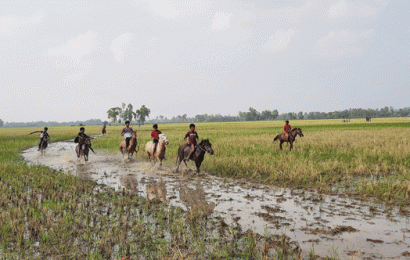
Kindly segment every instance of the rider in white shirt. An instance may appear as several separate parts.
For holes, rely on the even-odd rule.
[[[128,121],[125,122],[126,127],[124,127],[121,133],[122,134],[120,135],[125,137],[126,145],[127,149],[128,148],[129,142],[132,136],[132,132],[134,132],[134,131],[130,126],[129,128],[130,122]]]

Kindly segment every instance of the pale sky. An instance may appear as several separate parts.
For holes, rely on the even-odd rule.
[[[130,103],[137,109],[143,105],[151,109],[151,118],[161,115],[167,116],[209,114],[236,115],[252,106],[259,111],[278,109],[279,113],[290,112],[331,111],[352,108],[409,107],[410,94],[410,1],[356,0],[330,0],[312,1],[180,0],[65,1],[0,0],[0,120],[11,122],[88,120],[92,118],[106,120],[108,108]]]

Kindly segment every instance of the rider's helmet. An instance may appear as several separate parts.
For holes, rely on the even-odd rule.
[[[155,124],[154,123],[153,128],[157,128],[156,129],[159,127],[157,126],[159,125]]]
[[[195,129],[195,124],[191,123],[189,126],[189,128],[190,128],[194,127]]]

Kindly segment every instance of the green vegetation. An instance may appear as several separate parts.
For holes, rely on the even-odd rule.
[[[29,166],[24,163],[19,153],[23,150],[37,145],[39,136],[25,135],[37,129],[31,128],[20,128],[16,129],[0,129],[0,255],[0,259],[119,259],[128,255],[132,259],[214,259],[229,258],[262,259],[266,257],[298,258],[298,250],[290,244],[289,238],[284,236],[270,236],[262,237],[251,232],[244,232],[238,225],[229,226],[221,219],[209,219],[205,216],[193,213],[189,214],[176,207],[169,207],[156,200],[150,201],[140,197],[132,190],[117,192],[98,185],[94,182],[40,166]],[[53,127],[48,131],[53,141],[72,139],[78,131],[78,127]],[[100,131],[99,127],[86,127],[86,134],[96,134]],[[99,141],[100,146],[105,142]]]
[[[409,204],[408,199],[410,188],[410,118],[387,118],[383,119],[374,119],[370,122],[365,122],[365,119],[353,119],[346,124],[340,120],[297,120],[291,121],[292,127],[300,127],[306,137],[297,137],[294,147],[294,151],[290,152],[285,142],[283,151],[279,150],[279,142],[273,142],[273,138],[283,130],[283,122],[273,121],[214,123],[198,123],[196,129],[201,139],[209,137],[215,152],[214,156],[207,155],[201,168],[212,174],[229,177],[244,178],[261,182],[290,187],[300,187],[313,186],[323,191],[342,190],[358,195],[378,198],[389,203],[404,205]],[[188,130],[188,124],[160,124],[159,129],[166,134],[170,143],[167,149],[168,164],[174,165],[178,146],[183,143],[183,136]],[[106,130],[110,134],[95,140],[94,145],[97,149],[117,151],[122,126],[111,126]],[[139,156],[146,157],[143,151],[144,144],[150,140],[151,125],[144,125],[138,131],[138,141],[141,146]]]

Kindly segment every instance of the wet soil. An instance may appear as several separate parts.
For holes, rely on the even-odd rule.
[[[124,160],[120,154],[99,152],[95,154],[90,153],[88,162],[77,158],[74,150],[76,145],[72,142],[57,142],[49,145],[45,155],[41,155],[35,147],[26,150],[21,154],[29,164],[43,165],[84,178],[89,178],[116,190],[131,189],[148,198],[179,207],[193,214],[205,214],[222,220],[228,224],[239,224],[243,230],[250,230],[261,235],[286,235],[291,240],[297,242],[302,250],[302,254],[306,257],[314,247],[314,255],[325,256],[334,255],[334,249],[341,259],[380,259],[387,258],[404,259],[410,256],[410,228],[408,212],[391,206],[379,204],[375,202],[358,200],[342,195],[326,195],[303,189],[287,189],[250,183],[242,180],[223,179],[203,173],[199,175],[183,167],[181,173],[174,173],[175,166],[165,164],[161,168],[145,160]]]

